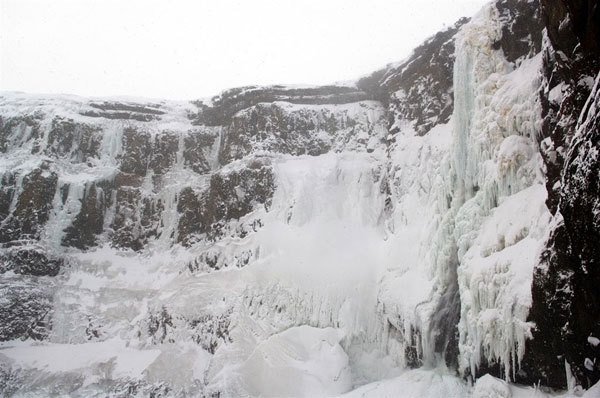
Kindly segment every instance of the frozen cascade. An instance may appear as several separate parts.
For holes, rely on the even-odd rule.
[[[248,387],[245,383],[250,372],[264,371],[252,357],[255,348],[270,341],[271,337],[298,325],[309,325],[316,328],[336,327],[341,334],[338,340],[350,355],[348,369],[355,372],[354,378],[365,377],[359,366],[367,366],[367,357],[355,347],[362,346],[366,352],[386,349],[380,343],[382,335],[381,322],[374,311],[378,276],[389,261],[384,254],[392,249],[390,243],[382,239],[386,233],[380,222],[384,201],[376,183],[381,176],[381,165],[376,156],[345,153],[308,157],[274,159],[277,187],[270,210],[262,218],[266,225],[252,237],[253,245],[260,247],[260,258],[243,270],[250,276],[252,283],[242,291],[242,302],[237,304],[232,321],[232,344],[223,347],[216,353],[209,370],[212,388],[235,395],[256,387]]]
[[[530,290],[533,269],[547,234],[549,217],[544,201],[546,196],[540,158],[536,146],[540,110],[537,97],[541,59],[539,55],[515,65],[506,61],[501,49],[495,50],[494,45],[500,38],[500,26],[497,9],[491,4],[463,27],[457,36],[454,75],[455,106],[451,125],[445,126],[454,133],[444,138],[434,130],[424,137],[411,137],[410,128],[402,130],[390,152],[392,164],[398,171],[393,181],[395,200],[393,237],[399,246],[410,246],[417,249],[411,252],[404,249],[396,264],[384,275],[379,294],[380,310],[386,318],[399,345],[393,352],[404,359],[403,364],[436,366],[443,363],[475,376],[480,366],[502,365],[507,378],[517,370],[531,326],[526,320],[531,301]],[[421,160],[406,162],[408,151]],[[409,287],[414,284],[421,286],[418,293]]]
[[[486,148],[488,141],[484,134],[470,134],[480,128],[477,115],[482,115],[488,110],[484,109],[493,96],[493,92],[483,92],[510,69],[500,51],[490,49],[492,44],[498,38],[499,30],[495,6],[489,5],[472,22],[464,26],[457,39],[454,78],[455,107],[451,125],[440,131],[449,134],[442,139],[435,130],[422,137],[411,137],[410,129],[402,128],[398,143],[391,150],[392,163],[401,173],[394,182],[396,198],[395,218],[402,214],[404,219],[394,222],[395,233],[398,244],[404,246],[409,245],[418,249],[409,256],[398,256],[403,264],[388,274],[384,280],[382,301],[395,307],[397,302],[412,304],[399,307],[395,317],[390,317],[390,324],[400,331],[402,344],[399,355],[419,356],[427,366],[434,366],[445,359],[450,366],[455,366],[458,352],[456,327],[460,312],[459,288],[456,267],[460,262],[455,234],[457,213],[466,200],[473,195],[478,185],[484,185],[485,176],[478,175],[480,164],[490,159],[493,148]],[[418,275],[420,286],[428,286],[417,293],[409,290],[410,296],[397,293],[389,294],[387,289],[401,289]],[[409,150],[415,156],[428,160],[428,164],[407,163],[402,159]],[[406,219],[403,209],[410,202],[414,215],[419,214],[423,218]],[[413,173],[426,182],[413,180]],[[409,360],[414,367],[420,361]],[[413,230],[403,238],[403,233]],[[415,235],[419,244],[415,246]],[[394,310],[384,309],[392,314]]]
[[[541,168],[541,160],[536,148],[540,110],[538,99],[540,56],[529,59],[514,67],[505,60],[501,50],[494,50],[493,45],[499,38],[500,27],[496,8],[491,6],[486,8],[460,31],[457,39],[455,71],[455,114],[454,173],[456,173],[455,197],[450,210],[454,215],[452,236],[446,238],[455,242],[458,260],[457,275],[460,295],[459,350],[459,367],[475,376],[480,366],[502,365],[507,379],[517,371],[531,327],[525,320],[532,302],[530,290],[533,270],[547,234],[549,222],[549,213],[544,203],[546,195]]]

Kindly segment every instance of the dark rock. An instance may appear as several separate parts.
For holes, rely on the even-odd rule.
[[[105,111],[122,111],[139,113],[155,115],[162,115],[166,112],[160,110],[160,104],[148,104],[142,105],[135,103],[113,102],[104,101],[103,103],[97,102],[89,103],[89,106]]]
[[[40,120],[42,115],[38,114],[31,115],[25,115],[16,117],[6,118],[0,117],[0,152],[5,153],[9,147],[20,146],[29,141],[39,139],[41,135],[40,132]]]
[[[298,155],[307,154],[316,156],[328,152],[331,146],[330,142],[322,137],[319,132],[325,131],[332,135],[342,127],[342,122],[352,126],[356,123],[350,117],[339,121],[330,109],[324,108],[318,110],[310,109],[303,109],[295,111],[290,111],[276,104],[259,104],[239,113],[232,118],[231,124],[222,138],[221,148],[219,159],[222,164],[226,164],[232,160],[241,158],[258,150],[263,150],[287,154]]]
[[[4,219],[0,227],[0,242],[7,242],[12,240],[29,239],[37,239],[44,225],[48,219],[56,189],[58,177],[55,172],[49,170],[47,164],[43,164],[22,178],[22,189],[18,197],[14,212]]]
[[[174,342],[174,340],[168,338],[170,332],[173,328],[173,324],[172,317],[164,305],[158,313],[151,313],[149,317],[148,324],[148,333],[152,338],[155,343]]]
[[[547,29],[552,46],[544,51],[544,81],[540,98],[542,106],[543,125],[541,138],[546,140],[542,142],[541,151],[546,168],[546,186],[549,194],[547,204],[553,214],[557,209],[560,192],[560,180],[567,150],[575,131],[575,126],[579,115],[590,93],[590,87],[580,81],[585,77],[595,78],[600,62],[600,51],[595,44],[591,43],[590,36],[600,37],[600,12],[597,7],[594,12],[588,13],[588,9],[594,2],[585,2],[565,0],[554,2],[541,0],[542,18]],[[555,104],[549,100],[549,92],[563,84],[563,99]],[[575,21],[588,21],[580,26],[575,26]],[[581,40],[585,37],[587,41],[585,45]]]
[[[58,273],[63,263],[62,259],[48,254],[47,251],[40,246],[28,244],[21,246],[15,246],[9,247],[0,251],[0,273],[11,271],[17,274],[31,275],[36,276],[56,276]]]
[[[52,126],[48,134],[48,138],[47,147],[45,151],[47,155],[53,155],[59,157],[67,157],[73,162],[77,163],[86,161],[90,158],[98,158],[100,148],[102,141],[102,132],[100,127],[75,122],[71,119],[66,119],[59,117],[55,117],[52,122]]]
[[[0,284],[0,326],[0,341],[30,338],[36,340],[42,340],[47,338],[50,328],[50,315],[52,308],[52,299],[53,291],[48,283],[42,285],[36,277],[26,277],[20,276],[16,278],[3,278]]]
[[[113,183],[113,187],[122,187],[120,186],[129,187],[133,187],[140,188],[143,182],[143,177],[134,174],[124,173],[117,173],[114,178]]]
[[[540,14],[540,6],[538,0],[531,1],[515,0],[498,0],[495,5],[499,12],[502,29],[502,37],[497,45],[502,48],[505,58],[510,62],[514,63],[521,59],[532,57],[541,51],[543,26]]]
[[[247,265],[251,259],[255,257],[255,253],[254,250],[243,250],[231,256],[223,256],[221,251],[214,251],[209,249],[201,254],[193,260],[186,264],[187,269],[191,272],[209,272],[212,270],[219,270],[225,268],[232,267],[241,268]],[[244,232],[236,231],[240,237],[245,237]]]
[[[96,245],[96,236],[103,232],[105,208],[107,199],[103,188],[92,182],[87,184],[81,202],[81,209],[70,226],[65,229],[65,235],[60,243],[64,246],[75,247],[84,250]]]
[[[412,121],[416,132],[422,136],[437,124],[447,123],[453,111],[453,84],[454,46],[455,36],[461,26],[468,22],[467,18],[463,18],[450,28],[437,34],[415,49],[410,57],[397,67],[388,67],[358,81],[357,86],[362,90],[368,92],[370,96],[382,102],[388,107],[390,114],[389,128],[393,131],[393,126],[396,122],[405,121]]]
[[[155,174],[163,174],[177,162],[177,154],[179,146],[179,137],[172,133],[165,132],[162,134],[158,135],[155,139],[149,164],[149,168],[153,170]]]
[[[134,250],[140,250],[143,246],[140,236],[140,231],[138,211],[141,197],[139,189],[127,186],[117,187],[116,197],[115,214],[111,228],[113,232],[111,239],[114,246],[122,248],[130,248]]]
[[[388,317],[387,324],[387,332],[390,340],[404,345],[404,353],[407,367],[414,369],[423,366],[424,362],[423,357],[423,351],[421,333],[419,329],[411,327],[406,336],[404,330],[402,317],[396,315],[390,314],[393,317]]]
[[[204,224],[209,217],[203,214],[204,206],[204,197],[203,192],[198,192],[190,187],[185,187],[179,194],[177,202],[177,210],[180,215],[178,226],[178,230],[177,241],[186,245],[191,245],[194,241],[193,235],[204,233],[208,230],[208,226]]]
[[[558,208],[565,221],[552,233],[540,266],[536,269],[533,288],[534,305],[531,312],[531,319],[536,323],[533,350],[543,348],[538,345],[543,342],[546,349],[531,355],[542,354],[536,366],[550,376],[549,385],[555,387],[566,380],[554,369],[566,360],[578,381],[586,388],[600,380],[600,372],[590,372],[583,366],[589,350],[587,336],[600,336],[600,245],[600,179],[600,160],[597,155],[600,150],[600,109],[597,108],[590,124],[581,129],[582,134],[575,139],[567,156]],[[600,101],[598,94],[595,101]]]
[[[205,151],[210,150],[214,144],[216,139],[214,135],[202,132],[194,131],[190,131],[184,138],[184,147],[183,151],[184,165],[199,174],[207,174],[210,170],[210,165],[206,157]]]
[[[239,111],[261,103],[271,103],[275,101],[283,101],[296,104],[310,104],[314,105],[331,104],[343,104],[357,102],[367,99],[371,99],[368,94],[354,87],[340,86],[326,86],[306,88],[291,88],[277,85],[266,87],[252,86],[236,88],[225,91],[212,99],[212,106],[208,106],[200,102],[195,102],[199,109],[198,113],[190,116],[195,124],[203,124],[209,126],[223,126],[231,123],[231,118]]]
[[[209,239],[215,239],[223,234],[224,222],[234,219],[238,219],[251,212],[258,203],[269,208],[274,191],[274,179],[271,167],[263,164],[260,160],[254,160],[244,170],[216,173],[211,176],[208,190],[197,192],[188,187],[182,190],[178,198],[177,209],[180,214],[177,242],[190,245],[198,234],[206,234]]]
[[[151,312],[146,321],[148,335],[150,336],[155,344],[171,343],[175,341],[175,334],[179,328],[188,330],[192,341],[200,346],[212,354],[214,354],[216,350],[222,343],[233,341],[229,335],[232,311],[231,307],[222,313],[214,314],[205,314],[189,319],[180,315],[172,315],[167,307],[163,306],[155,311]]]
[[[533,305],[528,319],[536,324],[532,341],[528,343],[524,364],[528,382],[541,382],[554,388],[565,388],[566,382],[564,371],[565,362],[569,363],[574,377],[585,389],[600,380],[600,372],[587,370],[584,365],[590,349],[587,339],[591,335],[600,337],[600,250],[598,244],[600,237],[600,182],[598,153],[600,149],[599,92],[590,93],[590,86],[584,82],[597,76],[600,69],[598,46],[600,39],[600,10],[594,2],[565,0],[557,1],[542,0],[542,14],[551,44],[545,51],[543,86],[541,97],[543,117],[541,151],[546,168],[546,185],[548,189],[548,207],[562,219],[552,231],[539,265],[535,270],[532,291]],[[563,96],[557,103],[549,100],[549,91],[562,86]],[[595,101],[585,105],[589,97]]]
[[[0,223],[6,219],[10,213],[10,206],[12,202],[16,188],[15,184],[16,182],[15,175],[9,172],[8,172],[1,176],[0,183]]]
[[[553,45],[557,50],[561,51],[569,58],[576,58],[577,53],[593,55],[600,55],[600,44],[597,39],[600,37],[600,12],[596,1],[582,0],[563,0],[557,1],[541,0],[543,20],[547,29],[548,35]]]
[[[120,170],[124,173],[134,174],[142,177],[146,175],[152,152],[151,138],[149,133],[128,126],[123,133],[123,152],[121,156],[121,163]]]
[[[142,191],[138,187],[123,185],[116,188],[116,193],[114,207],[114,219],[110,226],[111,232],[110,237],[113,247],[128,248],[137,251],[142,250],[151,237],[158,237],[162,226],[161,221],[162,212],[164,211],[164,206],[161,200],[153,197],[143,196]]]
[[[189,327],[193,330],[192,340],[206,350],[212,354],[214,354],[219,346],[223,343],[233,342],[229,334],[230,328],[232,309],[230,309],[222,314],[215,315],[209,314],[187,321],[189,323]]]
[[[163,115],[165,112],[159,109],[161,105],[151,104],[142,105],[130,103],[116,102],[105,102],[107,101],[99,103],[89,103],[89,106],[95,109],[83,111],[79,114],[90,117],[99,117],[109,119],[134,120],[142,122],[149,122],[157,120],[160,120],[160,115]]]
[[[448,278],[448,283],[441,296],[430,322],[429,338],[433,343],[434,352],[443,360],[450,369],[458,369],[459,346],[459,336],[458,325],[461,314],[461,304],[457,273],[458,259],[454,257],[449,265]]]

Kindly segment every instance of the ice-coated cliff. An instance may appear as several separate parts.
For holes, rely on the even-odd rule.
[[[499,0],[420,45],[409,58],[346,86],[302,87],[247,87],[229,90],[209,100],[185,102],[0,94],[0,391],[6,396],[57,395],[80,396],[378,396],[525,396],[546,393],[542,386],[596,394],[600,343],[597,283],[598,193],[598,83],[594,41],[577,31],[569,43],[559,43],[553,28],[577,11],[565,0],[563,14],[535,1]],[[559,47],[579,43],[577,58]],[[580,67],[574,77],[566,69]],[[559,344],[571,340],[573,350]]]

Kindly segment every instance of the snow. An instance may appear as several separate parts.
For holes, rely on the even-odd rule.
[[[493,377],[489,375],[484,375],[476,381],[472,395],[473,398],[511,398],[512,396],[508,383]]]
[[[589,358],[585,358],[584,363],[584,367],[588,370],[590,371],[594,371],[595,367],[595,362],[593,361]]]
[[[456,398],[469,396],[469,389],[467,385],[454,375],[446,373],[440,370],[430,370],[419,369],[407,371],[398,377],[366,385],[356,389],[342,396],[346,398],[367,398],[372,397],[387,398],[391,398],[400,396],[408,398],[428,398],[441,397]]]
[[[562,99],[567,86],[563,83],[561,83],[552,88],[548,94],[548,100],[553,103],[558,104],[562,103]]]
[[[466,385],[464,381],[442,369],[417,369],[406,371],[400,376],[368,384],[340,396],[347,398],[381,398],[402,396],[407,398],[448,397],[497,398],[572,398],[579,397],[588,398],[597,397],[600,390],[600,382],[585,391],[571,391],[563,392],[545,391],[536,386],[528,387],[512,384],[489,375],[485,375],[479,378],[473,386]]]
[[[342,336],[339,332],[332,328],[320,329],[306,326],[292,328],[272,336],[257,346],[255,350],[242,366],[243,383],[247,392],[254,396],[287,396],[306,397],[329,396],[345,392],[351,388],[350,373],[347,355],[339,344]]]
[[[143,370],[157,359],[160,353],[158,349],[142,350],[128,348],[125,341],[118,339],[112,339],[104,342],[80,344],[42,344],[22,343],[12,346],[13,343],[3,343],[0,347],[0,353],[7,358],[17,362],[20,366],[37,369],[49,372],[67,372],[77,370],[91,372],[98,371],[100,365],[105,365],[104,372],[111,372],[107,375],[97,374],[89,374],[89,376],[111,377],[118,378],[122,377],[141,378]]]

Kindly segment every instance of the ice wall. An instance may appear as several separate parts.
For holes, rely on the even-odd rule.
[[[459,30],[456,40],[456,61],[454,67],[455,106],[447,138],[438,137],[435,131],[423,137],[410,137],[410,129],[406,129],[391,148],[391,167],[398,175],[392,182],[394,202],[394,236],[403,252],[398,258],[397,266],[389,270],[381,284],[380,307],[400,342],[399,355],[405,358],[405,365],[435,365],[444,362],[474,377],[489,370],[509,379],[517,372],[532,325],[526,321],[531,303],[530,291],[533,271],[547,236],[549,222],[541,160],[537,148],[540,113],[538,94],[541,57],[530,54],[509,63],[499,44],[503,27],[498,8],[492,3]],[[420,160],[409,163],[404,161],[407,151]]]
[[[538,99],[540,60],[539,55],[516,64],[507,62],[501,50],[494,50],[494,43],[499,40],[500,27],[497,8],[491,6],[486,8],[460,31],[457,40],[457,61],[455,65],[455,84],[456,102],[453,158],[456,176],[455,201],[456,214],[453,234],[456,244],[458,263],[458,278],[461,300],[461,317],[459,325],[460,368],[468,369],[475,378],[479,367],[503,366],[503,373],[507,379],[513,377],[523,357],[526,339],[530,337],[530,325],[526,321],[531,302],[531,285],[533,268],[537,263],[546,238],[549,224],[549,213],[545,205],[546,194],[537,143],[539,131],[540,108]]]

